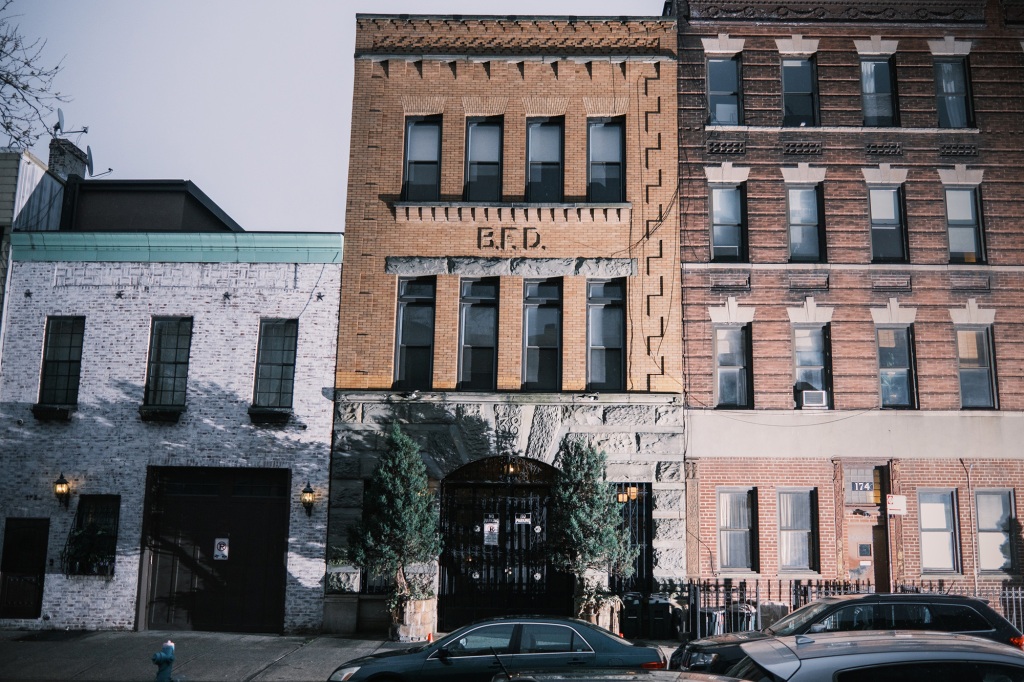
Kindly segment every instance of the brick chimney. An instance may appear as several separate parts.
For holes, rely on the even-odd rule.
[[[87,165],[87,154],[65,138],[51,138],[49,149],[49,160],[48,164],[50,172],[65,180],[71,175],[85,176]]]

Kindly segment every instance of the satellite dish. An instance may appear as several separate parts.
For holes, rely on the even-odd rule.
[[[87,169],[90,177],[94,176],[93,175],[93,167],[94,169],[93,160],[93,155],[91,151],[91,147],[87,145],[86,153],[87,157]]]
[[[64,115],[62,109],[58,107],[57,111],[58,119],[57,123],[54,126],[54,130],[55,134],[64,130]]]

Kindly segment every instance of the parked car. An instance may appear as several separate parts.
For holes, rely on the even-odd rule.
[[[764,629],[724,634],[695,640],[680,646],[671,654],[669,668],[723,673],[744,656],[740,648],[744,643],[766,638],[821,632],[894,629],[932,630],[970,634],[1024,649],[1024,635],[982,600],[970,597],[936,594],[880,594],[874,593],[827,597],[810,603]]]
[[[728,671],[731,676],[757,682],[1024,682],[1024,652],[987,639],[941,632],[898,630],[885,631],[820,633],[763,639],[742,644],[742,650],[747,655]]]
[[[581,620],[544,617],[505,617],[478,622],[459,629],[433,643],[402,650],[384,652],[349,661],[338,667],[329,678],[330,682],[356,682],[360,680],[474,682],[489,682],[496,673],[503,672],[606,668],[665,669],[668,662],[659,648],[625,640],[596,625]]]
[[[496,675],[490,682],[745,682],[736,678],[704,673],[682,671],[654,670],[606,670],[597,670],[561,672],[527,672],[506,674],[502,672]]]

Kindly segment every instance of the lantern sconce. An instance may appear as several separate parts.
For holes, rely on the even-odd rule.
[[[638,487],[631,485],[616,494],[617,503],[623,504],[629,501],[634,501],[637,499],[639,491]]]
[[[300,500],[302,505],[305,509],[307,516],[311,517],[315,498],[315,492],[308,480],[305,487],[300,494]]]
[[[69,507],[70,489],[70,485],[61,471],[61,473],[59,477],[53,484],[54,493],[61,505],[66,509]]]

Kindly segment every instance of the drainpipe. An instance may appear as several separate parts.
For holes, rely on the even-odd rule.
[[[974,497],[971,476],[974,464],[973,462],[968,466],[961,457],[960,462],[966,472],[968,493],[969,497],[969,514],[971,531],[974,539],[973,544],[974,553],[973,570],[974,596],[978,596],[979,585],[978,568],[980,548],[978,534],[974,519]]]

